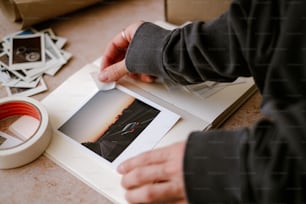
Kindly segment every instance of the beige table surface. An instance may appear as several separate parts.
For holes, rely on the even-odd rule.
[[[125,27],[131,23],[140,19],[150,21],[164,20],[164,4],[163,0],[116,0],[104,2],[71,14],[51,20],[42,24],[34,28],[46,28],[51,27],[57,35],[69,39],[65,49],[73,54],[73,59],[59,72],[53,77],[44,76],[48,87],[48,91],[33,97],[36,99],[41,100],[64,81],[69,76],[84,66],[102,55],[104,48],[113,35],[119,32]],[[25,166],[19,168],[8,170],[0,170],[0,203],[10,204],[21,203],[100,203],[107,204],[111,202],[50,160],[43,155],[35,161]],[[261,97],[257,92],[230,118],[225,123],[221,128],[231,129],[249,125],[255,121],[260,117],[259,108]],[[6,35],[19,30],[19,27],[9,21],[0,12],[0,39]]]

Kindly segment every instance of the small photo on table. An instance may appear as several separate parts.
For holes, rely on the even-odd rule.
[[[45,52],[43,35],[41,34],[34,34],[30,35],[26,35],[16,36],[12,37],[11,42],[11,51],[10,64],[9,64],[12,69],[24,69],[38,67],[44,65],[45,61]]]

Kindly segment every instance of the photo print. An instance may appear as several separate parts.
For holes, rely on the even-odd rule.
[[[5,67],[0,64],[0,83],[5,83],[9,82],[11,78],[10,74]]]
[[[18,69],[23,68],[23,69],[36,67],[44,65],[45,61],[44,46],[44,42],[43,35],[41,34],[33,34],[31,35],[21,35],[15,36],[11,38],[12,42],[11,43],[11,50],[10,67],[13,69]]]
[[[0,135],[0,147],[7,139],[6,138]]]
[[[8,96],[25,96],[34,95],[38,93],[40,93],[47,90],[47,86],[43,79],[44,78],[37,78],[36,80],[30,83],[25,83],[18,81],[14,84],[16,85],[5,86],[6,90]],[[26,87],[27,86],[29,87]]]
[[[9,65],[9,55],[5,53],[0,53],[0,64],[2,64],[4,66],[8,67]]]
[[[38,31],[32,28],[29,28],[10,34],[4,37],[0,44],[0,98],[14,95],[31,96],[47,90],[47,87],[43,80],[44,75],[49,75],[53,76],[71,59],[72,54],[64,50],[63,50],[66,43],[67,39],[56,36],[51,28],[40,31]],[[52,40],[56,38],[56,42]]]
[[[105,159],[110,162],[112,162],[147,128],[158,115],[161,111],[143,102],[132,96],[117,89],[114,89],[109,91],[100,91],[59,128],[58,130]]]
[[[16,137],[10,135],[4,132],[0,131],[0,150],[3,149],[11,148],[21,144],[23,143],[23,141]]]
[[[5,52],[4,47],[4,42],[0,42],[0,54]]]

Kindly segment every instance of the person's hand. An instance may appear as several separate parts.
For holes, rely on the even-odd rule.
[[[126,194],[126,198],[129,203],[160,203],[183,204],[187,203],[185,196],[183,176],[183,156],[186,143],[184,141],[170,146],[146,152],[122,163],[118,168],[118,172],[123,175],[122,182],[123,187],[127,190]]]
[[[126,66],[125,61],[125,57],[128,47],[134,36],[136,31],[143,22],[141,21],[129,26],[120,33],[115,36],[107,46],[104,54],[99,75],[99,79],[103,82],[110,82],[119,80],[122,77],[128,74],[130,76],[134,78],[138,78],[145,82],[152,82],[154,77],[145,74],[141,74],[129,73]]]

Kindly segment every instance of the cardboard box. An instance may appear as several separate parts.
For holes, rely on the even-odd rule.
[[[187,21],[208,21],[213,19],[217,17],[221,14],[228,9],[231,1],[229,0],[165,0],[165,19],[170,23],[177,24],[177,25],[185,23]]]
[[[21,28],[25,28],[44,21],[78,10],[102,1],[103,0],[85,0],[87,1],[80,0],[76,1],[76,0],[20,0],[0,0],[0,10],[12,21],[20,24]]]

